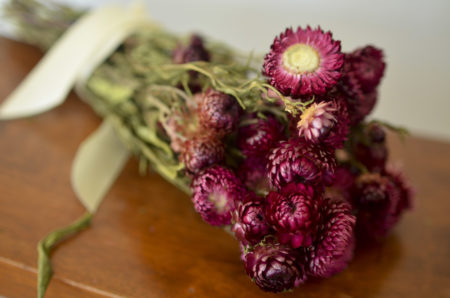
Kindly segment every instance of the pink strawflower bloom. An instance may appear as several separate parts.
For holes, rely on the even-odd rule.
[[[195,208],[205,221],[212,225],[217,226],[227,225],[231,224],[232,213],[235,209],[236,203],[248,200],[251,196],[232,171],[226,168],[219,166],[214,166],[204,170],[194,178],[191,185],[192,199]]]
[[[233,213],[233,225],[232,230],[238,240],[245,245],[254,245],[261,241],[266,235],[270,234],[271,228],[265,218],[265,201],[260,198],[255,198],[254,200],[246,201],[248,202],[239,203],[236,209]]]
[[[370,112],[370,108],[375,104],[370,104],[361,88],[361,86],[359,82],[356,78],[354,74],[348,73],[344,71],[340,80],[336,88],[331,92],[334,96],[342,98],[346,101],[351,125],[355,125],[362,121],[366,115]]]
[[[366,46],[366,47],[358,49],[351,53],[345,55],[345,60],[342,72],[342,77],[338,85],[339,92],[343,94],[348,103],[351,121],[352,124],[356,124],[362,121],[375,107],[377,100],[377,88],[384,73],[385,65],[382,51],[372,46]]]
[[[337,91],[337,95],[342,97],[347,103],[350,121],[351,125],[355,125],[361,122],[368,115],[372,112],[377,102],[377,98],[378,94],[376,89],[371,92],[367,93],[363,92],[360,84],[353,74],[344,72],[342,77],[336,90]]]
[[[272,150],[268,158],[268,176],[272,187],[279,189],[285,185],[292,182],[302,182],[310,184],[329,184],[333,182],[336,165],[336,161],[333,149],[317,144],[309,143],[292,138],[287,141],[280,142],[278,146]]]
[[[201,126],[205,129],[210,130],[215,130],[218,134],[223,135],[231,133],[235,128],[239,119],[240,109],[238,102],[231,96],[212,89],[209,89],[197,97],[198,105],[198,114]]]
[[[183,147],[181,148],[180,161],[184,163],[186,170],[188,174],[194,174],[209,166],[220,163],[224,160],[225,154],[224,146],[221,140],[216,139],[212,136],[207,134],[202,136],[199,132],[199,135],[192,138],[183,143]]]
[[[370,173],[359,176],[356,181],[353,196],[354,204],[358,210],[358,220],[357,224],[358,230],[364,237],[373,238],[380,238],[386,236],[387,234],[398,221],[403,212],[407,209],[411,207],[412,195],[412,190],[405,181],[402,175],[397,172],[387,169],[385,176],[378,173]]]
[[[299,264],[297,264],[296,259],[297,252],[288,246],[282,245],[273,241],[264,241],[255,246],[248,252],[244,251],[241,257],[244,261],[245,268],[248,275],[255,283],[259,287],[264,291],[273,292],[281,292],[289,290],[301,284],[307,279],[303,267]]]
[[[299,136],[303,136],[307,141],[317,142],[323,135],[327,134],[336,123],[337,121],[335,115],[337,111],[333,106],[331,102],[320,102],[311,104],[301,115],[297,125]]]
[[[277,237],[280,243],[289,244],[294,248],[311,245],[314,239],[317,228],[320,218],[319,208],[321,200],[321,196],[310,186],[302,184],[296,184],[292,183],[282,188],[280,192],[270,192],[267,198],[266,218],[276,232]]]
[[[237,143],[238,147],[245,155],[250,156],[256,155],[265,156],[278,142],[284,138],[283,129],[282,125],[274,116],[268,115],[266,119],[258,118],[254,115],[250,115],[246,120],[253,120],[254,122],[240,127],[238,131]]]
[[[197,61],[210,61],[210,56],[209,52],[205,49],[204,45],[203,40],[200,36],[196,35],[192,35],[189,43],[186,47],[180,44],[173,52],[172,57],[174,63],[181,64]]]
[[[170,144],[172,149],[177,153],[181,152],[182,149],[186,140],[191,139],[195,136],[199,134],[200,131],[199,126],[200,128],[197,112],[197,105],[194,98],[189,98],[189,101],[184,104],[186,105],[178,106],[172,106],[170,113],[165,120],[161,122],[161,124],[168,136],[170,140]],[[202,130],[202,134],[206,134],[204,130]]]
[[[352,212],[352,206],[343,198],[335,195],[335,193],[330,196],[326,194],[326,198],[323,202],[321,209],[322,221],[317,233],[317,239],[314,244],[306,249],[307,260],[309,261],[308,270],[308,274],[312,276],[325,278],[330,277],[346,268],[348,263],[353,258],[354,242],[354,228],[356,219]]]
[[[341,48],[340,41],[333,40],[331,32],[325,32],[319,27],[313,30],[309,26],[305,29],[298,27],[296,31],[290,28],[276,37],[271,47],[271,51],[265,56],[263,74],[268,77],[270,84],[279,90],[283,95],[290,96],[297,98],[303,95],[316,94],[323,94],[337,83],[341,75],[340,71],[344,61],[344,56],[341,52]]]
[[[382,50],[370,45],[357,49],[351,53],[345,56],[344,72],[348,72],[353,74],[360,84],[362,89],[365,93],[369,93],[375,90],[375,89],[379,84],[385,69],[385,64]]]
[[[304,139],[309,142],[318,143],[322,143],[335,148],[342,148],[344,142],[347,138],[349,131],[349,116],[346,103],[342,100],[338,99],[334,99],[330,101],[322,101],[317,103],[313,103],[301,114],[300,119],[297,123],[298,133],[299,137]]]

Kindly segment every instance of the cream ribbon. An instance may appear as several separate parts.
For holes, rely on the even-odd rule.
[[[135,2],[129,8],[113,5],[100,8],[85,15],[69,28],[21,83],[0,106],[0,120],[5,120],[30,116],[45,112],[63,103],[69,92],[75,84],[80,85],[89,77],[93,70],[113,52],[127,36],[134,32],[148,20],[145,13],[147,8],[139,2]],[[72,165],[71,180],[74,191],[79,199],[90,213],[94,213],[105,195],[122,169],[129,156],[129,152],[116,136],[112,124],[105,120],[100,127],[81,144]]]
[[[80,145],[72,165],[71,178],[72,187],[77,196],[89,212],[95,213],[99,205],[118,175],[120,174],[125,164],[129,157],[129,152],[115,134],[114,127],[109,121],[105,120],[97,130],[93,133]]]

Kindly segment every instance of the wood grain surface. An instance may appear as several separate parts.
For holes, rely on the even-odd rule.
[[[195,212],[188,197],[156,175],[139,176],[137,162],[131,159],[104,201],[90,228],[73,238],[59,245],[52,256],[55,273],[46,297],[273,297],[278,296],[261,292],[247,277],[240,261],[238,243],[229,235],[220,229],[205,224]],[[70,188],[70,170],[72,161],[78,146],[102,121],[72,93],[65,103],[54,110],[32,118],[0,123],[0,296],[12,297],[35,297],[37,241],[54,229],[68,224],[85,212]],[[383,242],[372,246],[358,248],[355,258],[347,270],[330,279],[307,284],[291,293],[281,294],[277,297],[450,297],[450,144],[411,136],[403,145],[397,138],[390,137],[391,158],[403,162],[405,171],[417,189],[415,209],[406,215],[390,236]],[[32,47],[0,38],[0,99],[4,99],[19,83],[41,57],[40,52]]]

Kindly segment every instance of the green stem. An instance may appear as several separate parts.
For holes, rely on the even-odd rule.
[[[67,226],[63,228],[55,230],[39,241],[37,248],[38,252],[38,283],[37,287],[38,291],[38,298],[44,297],[47,288],[51,279],[53,272],[50,259],[50,255],[54,246],[62,241],[88,227],[89,226],[93,216],[91,213],[87,212],[85,214],[74,222]]]

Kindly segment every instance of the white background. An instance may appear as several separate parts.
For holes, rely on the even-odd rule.
[[[147,0],[150,17],[172,30],[181,33],[196,31],[226,42],[244,51],[253,51],[263,54],[267,52],[274,37],[288,26],[321,25],[323,29],[332,31],[335,39],[342,40],[343,51],[350,51],[356,47],[370,43],[384,49],[388,64],[387,71],[380,90],[380,98],[373,116],[397,124],[407,126],[415,135],[424,135],[450,140],[450,4],[450,0],[430,0],[426,1],[408,0],[382,0],[372,1],[350,0],[345,1],[327,0],[248,0],[228,0],[224,1],[212,0],[177,1],[173,0]],[[83,6],[92,6],[94,1],[83,0],[61,1]],[[130,3],[126,0],[119,1],[95,1],[95,6],[111,2]]]

